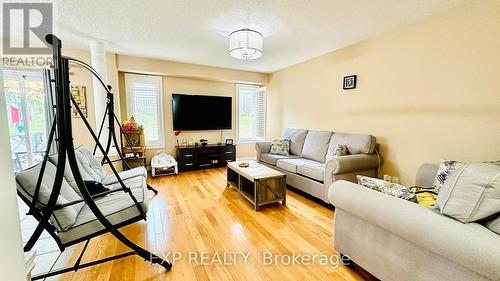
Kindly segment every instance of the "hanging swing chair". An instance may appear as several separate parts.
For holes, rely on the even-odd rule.
[[[45,229],[53,238],[62,252],[67,247],[81,242],[85,242],[81,253],[73,266],[48,272],[37,276],[32,276],[33,280],[41,279],[137,254],[146,261],[163,266],[168,272],[172,265],[167,261],[162,259],[132,242],[117,229],[121,227],[146,219],[147,205],[147,190],[157,191],[146,183],[146,169],[142,167],[130,169],[119,146],[115,133],[115,123],[121,124],[113,111],[113,93],[94,69],[84,62],[61,55],[61,40],[50,34],[44,39],[52,46],[54,78],[50,81],[54,82],[55,94],[50,96],[54,102],[55,117],[49,133],[46,152],[42,162],[35,166],[16,174],[17,194],[29,207],[29,212],[39,223],[24,248],[25,252],[31,250]],[[69,63],[77,64],[89,70],[100,82],[107,92],[107,107],[97,136],[70,92]],[[131,251],[121,254],[81,264],[82,259],[91,239],[104,233],[110,233],[128,247]],[[96,143],[93,152],[82,146],[75,149],[72,135],[71,108],[72,104],[76,110]],[[98,142],[107,118],[108,134],[106,148]],[[89,191],[90,185],[95,182],[106,187],[106,191],[92,195]],[[119,159],[112,161],[108,155],[113,142]],[[113,163],[120,161],[127,170],[119,173]],[[57,154],[49,155],[53,141],[57,142]],[[108,164],[113,174],[106,175],[102,166]],[[102,155],[102,160],[99,164],[94,155],[98,149]],[[142,164],[134,151],[135,160]],[[121,138],[123,134],[119,125]]]

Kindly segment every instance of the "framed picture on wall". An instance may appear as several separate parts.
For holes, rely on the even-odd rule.
[[[346,90],[350,89],[354,89],[356,88],[357,76],[358,75],[352,75],[348,76],[345,76],[343,80],[343,89]]]
[[[87,110],[86,90],[86,86],[71,86],[71,92],[76,102],[86,118],[88,117]],[[73,107],[72,111],[73,115],[73,117],[80,118],[80,114],[79,116],[77,109]]]

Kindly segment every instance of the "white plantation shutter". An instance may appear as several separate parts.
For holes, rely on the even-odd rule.
[[[162,78],[158,76],[126,74],[125,78],[127,87],[127,114],[129,118],[133,116],[138,124],[144,125],[144,130],[146,145],[150,147],[164,147],[163,110],[162,87]]]
[[[243,142],[250,142],[265,139],[266,131],[266,88],[253,85],[237,84],[238,118],[238,141]]]
[[[263,140],[265,139],[266,129],[266,88],[265,87],[261,87],[256,90],[257,99],[257,120],[256,139],[259,140]]]

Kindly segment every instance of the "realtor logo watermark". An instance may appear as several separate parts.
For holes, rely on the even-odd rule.
[[[216,252],[204,251],[193,251],[187,252],[174,251],[170,252],[160,252],[152,253],[150,260],[152,262],[158,258],[169,260],[173,265],[183,260],[190,265],[201,265],[205,266],[216,265],[221,265],[232,266],[242,264],[252,266],[259,264],[264,266],[275,265],[296,265],[311,266],[313,265],[339,267],[341,263],[346,264],[350,262],[349,257],[345,256],[341,256],[334,254],[328,254],[318,253],[314,254],[298,253],[293,252],[285,254],[275,253],[268,251],[261,252],[259,256],[251,256],[249,252],[233,251]]]
[[[2,33],[2,65],[14,67],[41,67],[50,65],[50,61],[51,48],[45,41],[45,36],[53,32],[53,3],[11,3],[7,2],[2,4],[2,22],[3,26]]]

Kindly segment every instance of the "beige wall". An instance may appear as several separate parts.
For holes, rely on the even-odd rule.
[[[128,118],[126,107],[125,72],[160,75],[163,77],[165,144],[165,151],[174,155],[176,142],[173,132],[171,98],[172,93],[180,93],[205,95],[228,96],[233,97],[233,109],[232,130],[224,130],[222,136],[222,142],[226,138],[232,138],[236,141],[236,83],[256,84],[261,85],[268,83],[269,74],[235,70],[189,64],[119,55],[117,59],[119,73],[120,100],[122,111],[122,119]],[[179,138],[180,143],[183,139],[199,141],[201,139],[207,139],[209,143],[216,143],[221,141],[221,130],[212,130],[208,131],[183,131]],[[237,146],[237,157],[255,157],[255,149],[253,143],[239,143]],[[147,155],[148,162],[154,154],[159,149],[148,149]]]
[[[332,130],[338,132],[374,134],[380,144],[384,162],[382,172],[400,176],[404,184],[412,184],[417,167],[423,162],[438,162],[442,158],[469,161],[480,161],[500,159],[500,16],[500,1],[479,1],[474,5],[448,11],[431,17],[421,22],[339,50],[274,73],[270,77],[269,91],[281,106],[272,109],[270,123],[279,124],[279,128],[270,129],[272,136],[278,136],[281,130],[286,127]],[[358,74],[357,90],[342,91],[342,76]],[[273,113],[276,108],[280,114]]]
[[[97,134],[99,129],[96,125],[96,114],[95,110],[92,75],[88,70],[80,66],[74,64],[70,64],[70,80],[72,85],[79,86],[85,86],[87,95],[87,119],[95,133]],[[118,72],[116,66],[116,55],[112,53],[107,53],[106,57],[107,77],[107,84],[111,86],[114,94],[115,106],[115,111],[117,116],[121,116],[120,105],[120,96],[118,84]],[[77,147],[83,145],[91,149],[95,147],[95,142],[91,136],[81,118],[72,117],[72,119],[74,146]],[[91,65],[90,51],[64,48],[62,51],[64,55],[80,60],[90,65]],[[121,169],[121,163],[117,162],[115,165],[118,169]],[[107,164],[105,168],[107,172],[111,173],[111,170]],[[112,159],[116,159],[116,156],[111,156]],[[117,137],[120,136],[117,130]]]
[[[214,81],[236,83],[261,84],[266,84],[269,78],[269,74],[263,73],[251,72],[208,66],[184,63],[169,61],[122,55],[117,55],[117,70],[124,72],[161,75],[165,76],[187,78]]]
[[[115,111],[121,119],[127,118],[126,107],[126,98],[124,78],[124,72],[163,75],[165,128],[166,146],[164,150],[174,154],[175,139],[173,133],[171,115],[171,93],[203,94],[229,96],[233,97],[233,129],[224,131],[223,138],[228,137],[236,138],[236,106],[235,101],[236,83],[242,83],[262,85],[266,84],[269,78],[269,74],[228,69],[144,58],[120,55],[108,53],[106,57],[108,82],[112,86],[115,97]],[[82,67],[72,65],[70,69],[70,79],[72,84],[86,86],[87,96],[88,120],[95,131],[96,125],[92,78],[91,73]],[[94,143],[81,118],[73,118],[73,134],[75,146],[84,145],[90,148],[94,148]],[[220,131],[195,131],[182,133],[180,140],[185,138],[190,140],[194,137],[198,141],[202,138],[208,139],[210,143],[220,142]],[[66,48],[62,50],[64,55],[78,59],[91,65],[90,52],[83,50]],[[237,151],[237,157],[255,157],[254,144],[238,144]],[[157,150],[152,148],[148,152],[148,161]]]
[[[70,66],[70,80],[72,85],[86,86],[87,98],[87,108],[88,116],[87,118],[93,129],[96,131],[96,117],[94,103],[93,86],[92,75],[86,68],[72,64]],[[120,116],[119,87],[118,86],[118,73],[116,66],[115,54],[108,53],[106,57],[107,75],[107,83],[112,86],[112,90],[114,94],[115,102],[115,110],[118,116]],[[75,146],[84,145],[90,148],[94,148],[94,143],[81,118],[73,118],[73,134]],[[88,51],[75,49],[63,49],[63,55],[75,58],[91,65],[90,54]]]

